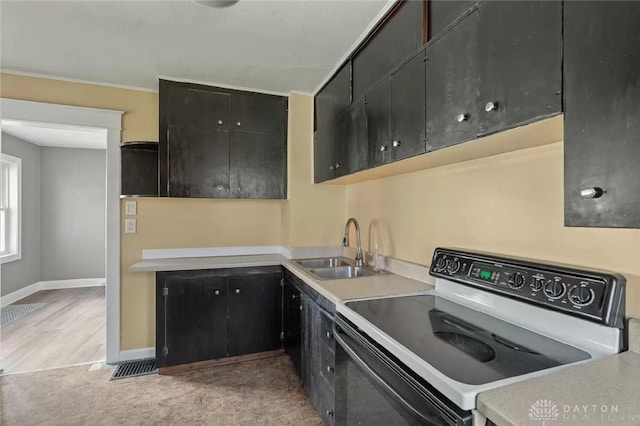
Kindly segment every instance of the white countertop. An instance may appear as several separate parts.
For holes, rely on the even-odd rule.
[[[261,255],[199,257],[156,259],[141,260],[130,267],[129,272],[147,272],[170,271],[226,268],[282,265],[312,288],[334,303],[339,301],[346,300],[425,292],[433,290],[434,287],[430,284],[391,273],[354,279],[318,280],[305,269],[296,263],[279,254],[265,254]]]

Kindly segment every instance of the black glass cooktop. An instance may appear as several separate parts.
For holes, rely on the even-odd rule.
[[[477,385],[591,358],[589,354],[574,347],[543,336],[512,324],[433,295],[422,295],[347,302],[347,306],[447,376],[462,383]]]

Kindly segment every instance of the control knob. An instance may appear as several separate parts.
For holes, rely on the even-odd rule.
[[[531,289],[536,292],[541,290],[543,287],[544,283],[544,279],[541,277],[534,277],[530,285]]]
[[[571,302],[576,305],[581,306],[585,306],[589,304],[593,301],[594,297],[593,291],[585,286],[576,286],[570,290],[568,296]]]
[[[448,261],[447,261],[446,257],[442,256],[444,257],[439,257],[436,262],[435,269],[436,271],[440,272],[445,270],[447,266]]]
[[[454,274],[460,270],[461,264],[457,259],[453,259],[453,260],[449,262],[448,271],[450,274]]]
[[[566,287],[564,283],[562,283],[560,278],[553,278],[555,279],[547,281],[544,287],[544,293],[551,299],[558,299],[562,297],[566,291]]]
[[[522,288],[525,282],[525,277],[523,274],[516,272],[513,276],[511,280],[509,282],[509,286],[512,288],[517,289]]]

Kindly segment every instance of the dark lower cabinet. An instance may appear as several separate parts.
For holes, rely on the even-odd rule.
[[[478,7],[479,29],[477,35],[479,66],[479,92],[477,109],[480,113],[479,128],[479,135],[485,135],[558,114],[562,112],[562,13],[563,1],[539,1],[482,1]]]
[[[303,282],[285,271],[284,300],[285,347],[300,377],[304,389],[312,403],[319,413],[325,425],[333,425],[335,414],[335,347],[333,335],[333,314],[325,308],[334,309],[333,304],[318,294]]]
[[[301,291],[290,281],[285,279],[283,291],[283,316],[284,348],[291,359],[294,365],[298,377],[302,378],[302,347],[301,314],[302,310],[301,301]]]
[[[227,292],[226,277],[209,271],[158,273],[157,314],[157,338],[156,358],[159,366],[170,366],[225,357],[227,353]]]
[[[265,271],[255,271],[255,273],[248,273],[240,275],[231,275],[227,277],[228,295],[228,320],[227,327],[228,339],[227,356],[235,356],[279,349],[282,345],[280,334],[282,330],[282,294],[281,287],[282,271],[275,271],[270,273]]]
[[[478,12],[474,12],[429,46],[426,51],[427,59],[425,68],[427,93],[426,100],[426,150],[429,152],[476,138],[479,115],[476,108],[478,87],[477,70],[478,63],[476,37],[478,30]],[[439,1],[431,3],[456,3]]]
[[[564,169],[565,225],[570,226],[640,228],[640,3],[633,1],[570,1],[564,3],[565,111]]]
[[[158,272],[156,279],[156,361],[159,367],[164,367],[273,350],[281,347],[282,307],[281,267],[270,267]]]
[[[286,143],[283,147],[281,135],[252,133],[240,131],[231,131],[229,145],[229,181],[230,189],[229,198],[254,199],[281,199],[286,198],[286,182],[287,158]]]

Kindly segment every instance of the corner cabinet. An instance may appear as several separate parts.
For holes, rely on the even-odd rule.
[[[201,85],[160,80],[160,135],[159,156],[160,196],[202,198],[252,198],[281,199],[286,198],[287,155],[287,98],[285,97],[233,90]]]
[[[270,267],[158,272],[156,279],[156,361],[159,368],[281,349],[282,315],[282,270],[280,266]]]
[[[565,104],[565,191],[565,225],[570,226],[640,228],[640,3],[632,1],[573,1],[564,3]]]

